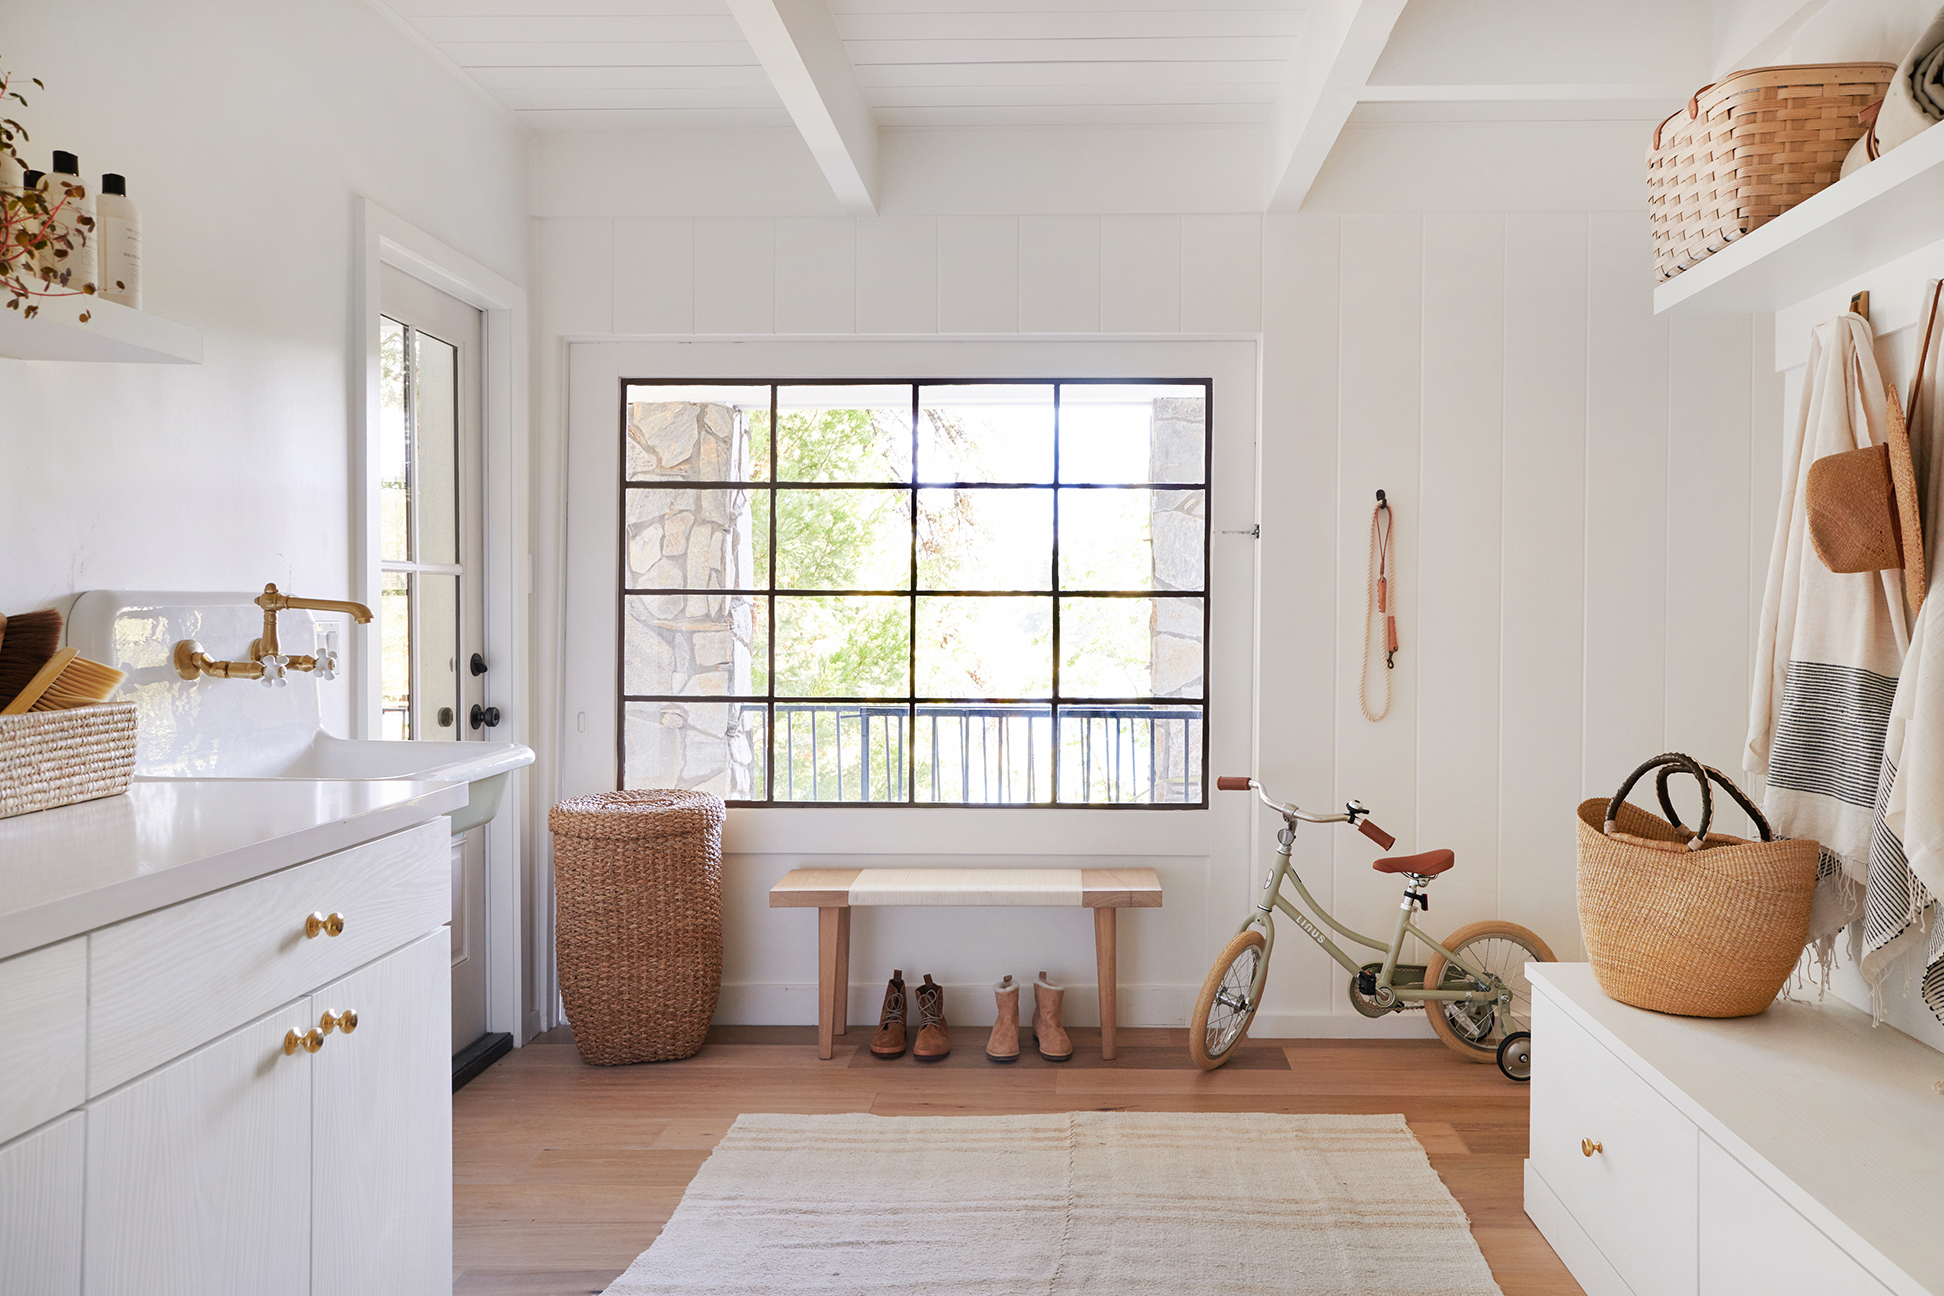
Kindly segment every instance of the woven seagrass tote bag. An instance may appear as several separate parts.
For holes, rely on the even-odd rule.
[[[1683,754],[1668,752],[1639,766],[1610,800],[1590,799],[1578,806],[1578,907],[1587,954],[1602,990],[1616,1001],[1675,1015],[1722,1018],[1759,1014],[1773,1001],[1797,963],[1805,941],[1817,874],[1818,843],[1808,839],[1777,840],[1761,812],[1731,779]],[[1710,781],[1731,795],[1759,829],[1759,841],[1710,832],[1713,808]],[[1699,830],[1685,827],[1669,796],[1668,778],[1678,772],[1694,777],[1700,785],[1702,809]],[[1649,771],[1658,771],[1656,790],[1665,819],[1633,806],[1624,798]]]

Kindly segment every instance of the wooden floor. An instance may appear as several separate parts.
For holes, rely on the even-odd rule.
[[[818,1061],[814,1027],[716,1027],[701,1054],[687,1061],[614,1068],[582,1065],[565,1030],[551,1032],[503,1059],[455,1096],[455,1292],[514,1296],[561,1296],[599,1292],[650,1244],[715,1144],[740,1112],[869,1113],[888,1115],[998,1114],[1090,1110],[1402,1113],[1472,1222],[1474,1236],[1506,1296],[1578,1296],[1580,1289],[1522,1211],[1522,1162],[1527,1146],[1527,1091],[1488,1067],[1465,1062],[1434,1041],[1250,1041],[1230,1066],[1205,1076],[1189,1061],[1182,1031],[1122,1029],[1117,1061],[1100,1060],[1097,1031],[1074,1030],[1075,1058],[1064,1064],[1048,1064],[1030,1050],[1015,1065],[994,1065],[981,1056],[985,1031],[961,1027],[952,1056],[937,1064],[877,1060],[864,1048],[869,1036],[854,1026],[830,1061]]]

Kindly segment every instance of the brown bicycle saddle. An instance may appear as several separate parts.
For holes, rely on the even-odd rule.
[[[1396,874],[1416,874],[1422,876],[1435,876],[1452,868],[1455,863],[1454,852],[1448,849],[1440,849],[1413,855],[1382,858],[1374,861],[1372,866],[1375,871]]]

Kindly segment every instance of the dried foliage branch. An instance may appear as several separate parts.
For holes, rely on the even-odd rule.
[[[96,222],[79,210],[86,191],[80,186],[60,181],[58,194],[11,183],[0,185],[0,290],[7,295],[6,307],[30,318],[40,310],[36,299],[95,294],[95,283],[74,283],[72,271],[66,263],[75,251],[85,246]],[[30,138],[24,126],[12,117],[0,118],[0,154],[7,162],[3,173],[11,177],[26,170],[17,147]],[[27,99],[12,87],[10,73],[0,67],[0,105],[27,107]],[[46,87],[37,77],[31,82],[38,90]],[[87,323],[92,312],[83,312],[78,319]]]

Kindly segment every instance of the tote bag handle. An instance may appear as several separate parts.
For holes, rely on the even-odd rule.
[[[1604,817],[1604,834],[1610,838],[1616,833],[1619,809],[1637,782],[1650,771],[1670,767],[1675,771],[1687,773],[1696,779],[1700,789],[1702,809],[1700,830],[1686,843],[1689,851],[1702,849],[1712,818],[1712,797],[1706,770],[1691,757],[1681,753],[1664,753],[1643,763],[1625,781],[1610,801]],[[1671,824],[1679,824],[1671,809],[1668,817]],[[1669,804],[1663,792],[1662,804],[1664,808]]]
[[[1767,842],[1775,840],[1769,823],[1762,812],[1738,785],[1713,767],[1701,766],[1709,779],[1723,788],[1748,816],[1757,829],[1760,841]],[[1678,829],[1685,828],[1669,794],[1669,780],[1676,770],[1674,765],[1664,765],[1656,776],[1656,791],[1661,806],[1670,825]],[[1706,833],[1697,833],[1695,840],[1705,839]]]

